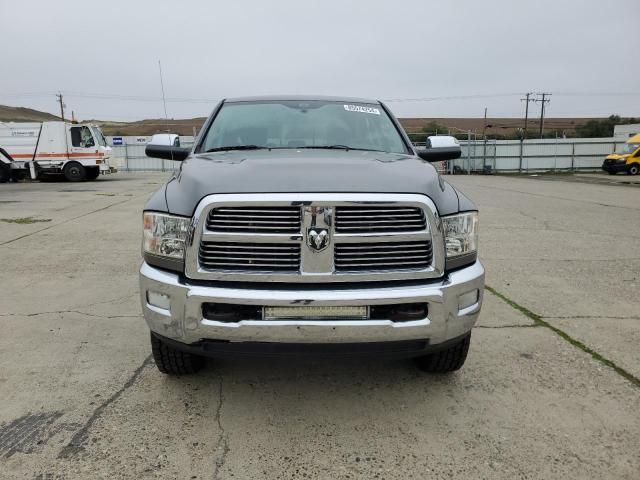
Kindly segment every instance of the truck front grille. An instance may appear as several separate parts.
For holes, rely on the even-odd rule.
[[[427,268],[432,262],[432,247],[430,241],[418,241],[416,242],[358,243],[335,244],[335,267],[337,272],[360,271],[364,270],[368,271],[418,269]]]
[[[258,271],[281,271],[298,272],[300,264],[300,245],[287,243],[282,244],[270,243],[206,242],[201,243],[199,255],[199,261],[202,268],[209,270]]]
[[[215,208],[210,211],[207,221],[207,228],[212,231],[246,233],[299,233],[301,220],[299,207],[272,207],[251,206],[247,207],[225,207]]]
[[[440,230],[435,206],[424,194],[319,193],[275,193],[271,194],[224,194],[207,196],[198,206],[185,258],[185,275],[190,279],[242,282],[282,282],[316,284],[324,283],[429,279],[442,276],[444,272],[444,239]]]
[[[337,233],[367,233],[385,231],[405,232],[423,230],[426,226],[426,221],[424,213],[421,208],[405,206],[344,206],[336,208],[335,221],[335,228]]]

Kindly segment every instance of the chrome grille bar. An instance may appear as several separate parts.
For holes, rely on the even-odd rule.
[[[250,207],[225,207],[212,209],[209,213],[207,221],[207,229],[212,231],[254,233],[270,232],[275,233],[300,233],[301,215],[299,207],[259,206]]]
[[[214,270],[218,269],[227,270],[263,270],[274,271],[279,270],[298,271],[300,266],[300,244],[273,244],[267,246],[263,244],[243,244],[203,241],[200,246],[199,263],[205,269]]]
[[[363,206],[356,207],[346,206],[342,207],[336,207],[335,222],[335,231],[338,233],[368,233],[389,231],[406,232],[425,230],[426,226],[426,219],[422,208],[411,208],[404,206],[375,207]]]
[[[367,243],[355,245],[351,244],[336,244],[334,249],[336,271],[367,270],[381,269],[388,270],[400,270],[418,268],[426,268],[432,262],[432,246],[430,240],[421,242],[395,243]]]

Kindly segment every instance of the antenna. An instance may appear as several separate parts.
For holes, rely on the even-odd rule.
[[[158,60],[159,70],[160,81],[162,94],[163,103],[165,118],[167,131],[168,135],[170,132],[167,111],[166,106],[166,102],[164,88],[162,72],[161,62],[162,61]],[[162,171],[165,171],[164,161],[163,159],[162,166]],[[173,148],[171,148],[171,160],[173,160]]]
[[[162,61],[158,60],[161,89],[163,102],[164,112],[165,118],[168,122],[168,117],[167,113],[166,104],[165,94],[163,80],[161,62]]]

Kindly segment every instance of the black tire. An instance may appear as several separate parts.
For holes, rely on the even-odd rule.
[[[638,175],[636,174],[640,173],[640,163],[634,163],[629,167],[628,172],[631,175]]]
[[[415,359],[415,363],[420,370],[430,373],[444,373],[456,371],[464,365],[469,350],[471,334],[469,334],[457,343],[443,350]]]
[[[98,178],[100,174],[100,171],[98,167],[93,167],[95,168],[86,168],[86,179],[89,180],[94,180]]]
[[[151,342],[153,358],[159,371],[168,375],[184,375],[196,373],[204,366],[205,362],[203,357],[180,351],[168,345],[151,333]]]
[[[64,175],[67,181],[74,182],[78,182],[86,180],[86,170],[84,166],[77,162],[70,162],[65,165],[63,171]]]
[[[11,171],[9,166],[4,164],[5,163],[0,163],[0,183],[3,183],[8,182],[11,177]]]

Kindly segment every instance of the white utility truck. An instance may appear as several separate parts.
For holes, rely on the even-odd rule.
[[[99,127],[91,124],[76,124],[60,121],[28,123],[0,122],[0,182],[5,182],[11,179],[17,180],[29,177],[34,180],[46,175],[63,173],[68,181],[94,180],[103,172],[110,172],[108,160],[111,152]]]

